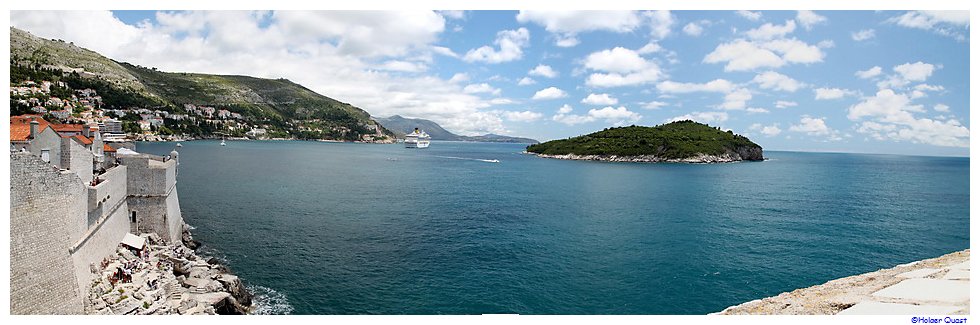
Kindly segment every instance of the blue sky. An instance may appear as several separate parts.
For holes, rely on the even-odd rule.
[[[325,95],[354,104],[377,116],[399,115],[431,119],[454,132],[466,134],[498,133],[547,140],[580,135],[616,125],[655,125],[686,117],[746,135],[769,150],[829,151],[937,155],[969,155],[969,18],[964,12],[845,11],[766,11],[752,12],[718,11],[541,12],[523,11],[405,12],[192,12],[118,11],[114,12],[11,12],[11,24],[43,37],[66,39],[118,60],[174,71],[185,71],[289,78]]]

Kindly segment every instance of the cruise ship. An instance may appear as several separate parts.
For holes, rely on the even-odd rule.
[[[431,137],[423,131],[422,131],[417,128],[415,128],[413,132],[406,134],[404,143],[406,148],[426,148],[429,146]]]

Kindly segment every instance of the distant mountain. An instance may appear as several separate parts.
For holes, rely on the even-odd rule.
[[[485,134],[487,135],[475,136],[463,136],[464,140],[462,141],[489,142],[495,142],[518,143],[536,144],[540,142],[534,139],[519,137],[513,137],[494,134]]]
[[[538,141],[530,138],[513,137],[493,134],[488,134],[480,136],[464,136],[458,135],[446,130],[436,123],[432,121],[424,119],[405,118],[399,115],[395,115],[387,118],[373,118],[378,122],[391,131],[399,138],[404,138],[405,134],[412,132],[415,128],[419,128],[429,134],[433,140],[458,141],[491,142],[526,143],[538,143]]]
[[[397,115],[386,118],[373,118],[378,122],[394,133],[399,138],[404,138],[405,134],[412,132],[416,128],[423,130],[431,136],[433,140],[462,141],[461,137],[446,130],[436,123],[430,120],[405,118]]]
[[[163,72],[156,69],[112,60],[97,53],[60,40],[50,40],[34,36],[28,32],[10,27],[11,82],[18,78],[33,79],[41,76],[59,79],[75,89],[93,88],[103,97],[104,108],[123,108],[140,107],[161,109],[173,112],[183,112],[185,104],[214,107],[241,114],[252,122],[272,125],[279,132],[301,138],[316,138],[346,140],[359,140],[361,135],[375,133],[370,115],[360,108],[325,96],[285,79],[268,79],[245,76],[171,72]],[[392,135],[388,130],[381,129],[383,134]]]

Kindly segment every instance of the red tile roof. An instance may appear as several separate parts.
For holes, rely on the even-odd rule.
[[[51,124],[51,126],[55,131],[60,132],[82,132],[83,130],[83,125],[81,124]]]
[[[24,114],[26,115],[15,116],[11,116],[10,133],[10,141],[27,141],[30,134],[30,123],[32,118],[36,118],[39,124],[38,132],[43,132],[45,128],[49,127],[50,123],[41,118],[40,115],[36,115]]]
[[[91,139],[81,135],[74,135],[76,136],[72,136],[72,138],[76,139],[78,142],[84,145],[89,145],[93,143],[93,142]]]
[[[104,144],[103,151],[106,152],[116,152],[116,150],[117,149],[113,148],[107,144]]]

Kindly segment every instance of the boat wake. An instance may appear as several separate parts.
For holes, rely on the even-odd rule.
[[[248,285],[247,288],[254,296],[253,301],[254,309],[251,314],[258,315],[289,315],[294,309],[289,303],[285,295],[270,288],[254,285]]]
[[[500,161],[496,159],[488,159],[468,158],[461,157],[441,156],[437,156],[435,157],[451,159],[468,160],[485,162],[490,163],[499,163]]]

